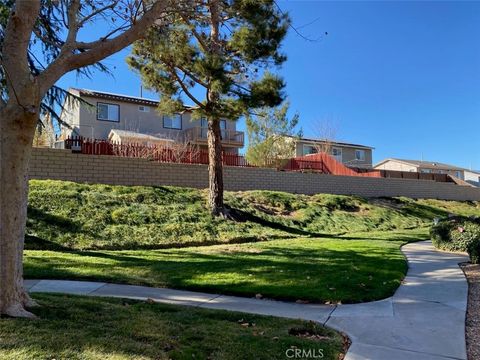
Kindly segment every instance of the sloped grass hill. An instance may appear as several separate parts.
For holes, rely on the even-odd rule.
[[[316,237],[326,234],[340,235],[349,232],[357,232],[410,229],[428,225],[434,217],[445,216],[450,213],[468,216],[480,214],[480,204],[476,202],[463,202],[432,200],[415,200],[404,198],[363,199],[359,197],[322,194],[310,196],[268,191],[226,192],[226,203],[236,215],[238,221],[211,218],[206,206],[206,191],[188,188],[164,187],[90,185],[59,181],[31,180],[30,185],[26,242],[26,249],[59,250],[103,249],[118,250],[179,247],[274,240],[302,237]]]

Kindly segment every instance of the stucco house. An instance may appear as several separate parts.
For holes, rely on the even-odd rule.
[[[338,161],[349,167],[360,168],[372,168],[372,155],[374,148],[369,146],[335,141],[329,141],[314,139],[291,137],[295,144],[295,152],[294,156],[297,157],[316,153],[320,150],[325,149]]]
[[[192,107],[185,106],[183,111],[172,116],[161,114],[157,111],[158,101],[141,97],[136,97],[91,90],[70,88],[69,92],[81,98],[84,102],[72,101],[65,102],[61,117],[68,126],[63,126],[61,130],[61,140],[71,136],[79,136],[97,139],[111,139],[119,142],[136,139],[138,143],[148,142],[153,143],[160,143],[170,141],[195,144],[202,148],[207,148],[207,118],[191,121]],[[244,146],[244,133],[236,130],[236,122],[222,119],[220,124],[221,128],[222,142],[225,151],[235,153]]]
[[[467,170],[468,169],[464,170],[464,180],[472,185],[477,186],[475,187],[480,187],[480,173],[479,171]]]
[[[414,160],[410,160],[394,158],[390,158],[383,160],[374,166],[375,169],[382,170],[389,170],[413,172],[427,173],[448,174],[462,180],[468,181],[467,177],[472,177],[471,174],[466,176],[467,173],[473,173],[470,170],[460,167],[448,164],[432,161]],[[478,183],[478,173],[476,179]]]

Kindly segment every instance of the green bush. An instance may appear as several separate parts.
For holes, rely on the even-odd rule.
[[[441,221],[432,227],[430,232],[433,245],[440,249],[448,251],[463,251],[469,254],[471,262],[475,264],[479,263],[480,259],[480,224],[479,220],[454,218]]]

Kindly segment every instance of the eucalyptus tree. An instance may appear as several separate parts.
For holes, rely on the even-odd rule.
[[[129,65],[140,73],[145,86],[160,94],[159,111],[172,114],[183,109],[183,98],[194,103],[193,119],[207,118],[207,138],[209,158],[209,191],[208,204],[213,215],[229,216],[223,202],[223,181],[222,152],[220,119],[236,120],[249,113],[253,109],[265,106],[275,106],[282,103],[284,83],[280,77],[273,74],[270,70],[281,65],[287,58],[280,51],[281,43],[285,36],[290,22],[288,15],[282,12],[273,0],[192,0],[190,5],[194,10],[190,15],[187,11],[171,14],[165,27],[150,29],[147,36],[134,44],[132,53],[128,60]]]
[[[25,308],[35,304],[23,288],[23,250],[26,220],[29,158],[36,125],[42,111],[51,111],[65,93],[54,84],[67,72],[76,71],[81,75],[88,75],[93,66],[103,71],[108,69],[100,63],[103,59],[119,51],[141,37],[152,24],[163,23],[168,11],[180,1],[160,0],[143,1],[139,0],[3,0],[0,4],[0,234],[0,314],[18,317],[33,317]],[[94,36],[81,33],[90,26],[96,28]]]

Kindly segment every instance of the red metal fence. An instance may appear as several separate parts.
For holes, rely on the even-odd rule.
[[[208,150],[201,149],[180,144],[174,145],[156,145],[134,144],[130,143],[126,144],[117,143],[105,140],[91,139],[79,137],[65,139],[65,148],[84,154],[97,155],[109,155],[127,157],[145,158],[154,161],[172,163],[203,164],[208,164]],[[441,174],[379,170],[359,168],[360,169],[349,168],[326,153],[319,153],[288,159],[280,165],[271,166],[286,171],[316,172],[335,175],[386,178],[397,178],[427,180],[442,182],[454,182],[447,174]],[[222,152],[222,163],[227,166],[254,167],[242,156],[234,153]]]

